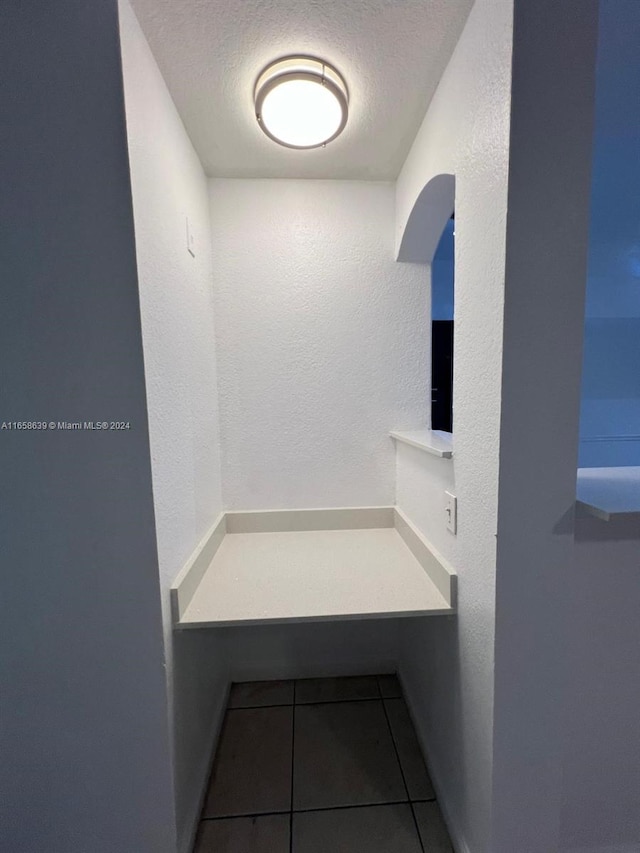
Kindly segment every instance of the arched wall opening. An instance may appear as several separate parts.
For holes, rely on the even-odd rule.
[[[455,209],[455,176],[451,174],[439,174],[430,180],[421,191],[415,202],[404,229],[398,251],[397,260],[402,262],[431,264],[444,230]]]
[[[433,431],[453,433],[453,366],[454,344],[454,294],[455,176],[448,174],[440,174],[429,181],[418,196],[407,222],[400,245],[398,260],[430,264],[431,302],[431,421],[430,426]]]

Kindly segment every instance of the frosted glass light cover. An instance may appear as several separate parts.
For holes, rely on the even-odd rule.
[[[346,86],[338,73],[324,62],[315,59],[294,57],[275,63],[264,71],[256,83],[255,98],[256,117],[262,129],[270,138],[284,146],[303,149],[319,147],[335,138],[344,128],[347,118],[348,103]]]
[[[313,81],[290,79],[281,83],[267,94],[262,105],[261,118],[265,126],[274,137],[291,146],[306,147],[321,145],[334,136],[340,125],[342,118],[342,111],[340,103],[330,89]]]

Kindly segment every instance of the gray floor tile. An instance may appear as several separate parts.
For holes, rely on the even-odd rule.
[[[418,740],[407,708],[403,699],[386,699],[384,702],[387,712],[406,783],[412,800],[426,800],[435,798],[433,787],[427,771]]]
[[[342,701],[360,699],[378,699],[380,695],[378,689],[377,678],[373,676],[364,676],[362,677],[346,677],[319,679],[305,679],[296,681],[296,704]]]
[[[413,807],[415,812],[417,822],[425,853],[453,853],[453,849],[437,803],[431,802],[429,803],[415,803]]]
[[[256,682],[234,683],[231,688],[228,708],[244,708],[277,705],[286,705],[293,704],[294,688],[294,681],[262,681]]]
[[[203,817],[242,815],[252,815],[267,812],[286,811],[290,809],[293,706],[227,711],[203,813]]]
[[[233,818],[203,821],[200,826],[194,853],[289,853],[290,829],[290,818],[288,814]]]
[[[396,675],[381,675],[377,677],[380,691],[383,698],[398,698],[402,697],[402,691],[400,683]]]
[[[406,800],[406,792],[381,700],[297,706],[295,710],[294,785],[294,809],[331,808],[335,806],[385,803]]]
[[[293,853],[421,853],[421,847],[409,805],[387,805],[370,807],[299,813],[293,815]]]

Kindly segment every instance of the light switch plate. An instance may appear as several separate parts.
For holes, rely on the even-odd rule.
[[[457,497],[448,491],[445,494],[445,505],[446,525],[448,530],[455,535],[457,532]]]

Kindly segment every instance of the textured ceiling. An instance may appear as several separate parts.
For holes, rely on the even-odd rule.
[[[347,179],[391,179],[397,176],[474,0],[133,0],[133,5],[188,132],[208,175],[232,177],[303,177]],[[323,149],[297,151],[281,148],[263,135],[254,118],[252,92],[255,79],[266,64],[289,53],[313,54],[334,64],[345,77],[350,91],[350,117],[343,135]]]

